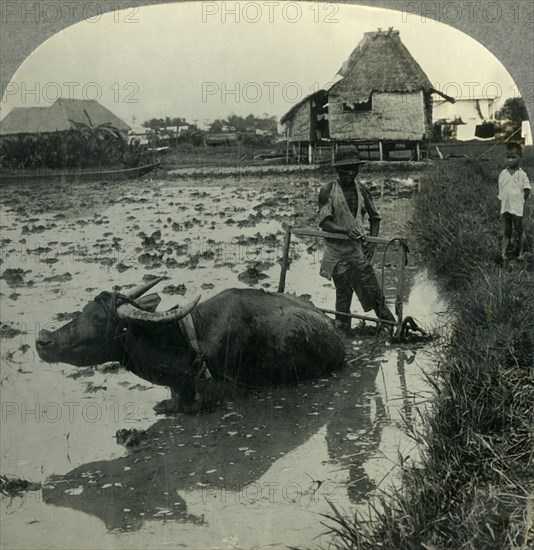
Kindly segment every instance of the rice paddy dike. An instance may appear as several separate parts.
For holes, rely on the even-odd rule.
[[[494,161],[457,160],[441,163],[415,200],[412,227],[418,250],[446,293],[454,320],[449,338],[437,355],[437,369],[427,377],[434,390],[430,411],[424,415],[422,427],[413,434],[420,452],[420,462],[403,467],[401,487],[375,500],[371,515],[376,522],[369,525],[362,516],[350,520],[333,507],[330,525],[337,538],[337,548],[437,549],[460,548],[483,549],[530,548],[534,546],[533,517],[534,459],[532,428],[534,393],[534,266],[532,261],[513,261],[505,265],[499,262],[500,228],[497,177],[503,167],[498,156]],[[523,168],[533,181],[534,165],[531,147],[524,155]],[[532,239],[532,216],[531,212],[527,224]]]

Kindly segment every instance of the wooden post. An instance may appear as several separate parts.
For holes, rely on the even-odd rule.
[[[313,145],[310,143],[308,147],[308,164],[313,164]]]
[[[287,129],[286,132],[286,165],[289,164],[289,129]]]
[[[397,287],[397,291],[395,307],[395,311],[397,315],[399,326],[402,322],[403,318],[403,298],[404,290],[405,268],[407,259],[406,250],[406,245],[402,242],[400,243],[399,258],[399,269],[398,273],[399,275]]]
[[[416,161],[420,161],[421,159],[420,147],[420,143],[418,141],[416,144],[416,149],[415,153]]]
[[[291,237],[291,226],[289,226],[286,231],[285,235],[283,251],[281,270],[278,288],[277,292],[282,293],[284,292],[285,288],[286,275],[288,267],[289,260],[289,256]]]
[[[378,142],[379,148],[379,160],[382,161],[383,161],[384,156],[383,155],[383,146],[381,141]]]

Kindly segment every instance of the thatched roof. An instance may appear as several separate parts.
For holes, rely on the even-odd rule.
[[[27,107],[15,108],[0,122],[0,135],[33,134],[60,132],[75,128],[81,125],[95,127],[105,124],[111,125],[121,132],[126,132],[131,128],[110,111],[94,100],[61,99],[60,97],[51,107]]]
[[[280,120],[280,124],[284,124],[294,116],[305,103],[316,100],[318,102],[326,102],[327,96],[327,92],[324,90],[319,90],[312,93],[305,97],[297,103],[286,113],[282,116]]]
[[[365,33],[363,39],[357,46],[338,72],[342,78],[331,87],[329,91],[330,96],[339,97],[343,102],[358,103],[367,101],[372,92],[392,92],[409,93],[421,90],[429,92],[433,89],[430,81],[420,66],[400,40],[399,31],[391,30]]]

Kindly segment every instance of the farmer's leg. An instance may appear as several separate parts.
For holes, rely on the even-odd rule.
[[[349,277],[351,285],[358,297],[364,311],[374,310],[378,318],[395,321],[395,318],[387,306],[385,300],[382,290],[379,284],[372,266],[365,258],[360,246],[360,253],[354,256],[349,267]]]
[[[348,276],[348,267],[346,262],[338,262],[332,274],[332,278],[336,289],[336,300],[335,309],[339,312],[350,313],[350,309],[353,291]],[[336,314],[336,321],[349,329],[351,325],[351,317],[339,315]]]
[[[506,212],[501,215],[503,236],[502,245],[502,256],[503,260],[508,260],[508,250],[510,243],[512,232],[512,222],[511,213]]]

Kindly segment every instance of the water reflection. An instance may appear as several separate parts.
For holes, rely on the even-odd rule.
[[[376,476],[371,465],[386,448],[396,444],[383,430],[404,416],[407,422],[413,422],[413,394],[406,379],[406,366],[414,363],[416,352],[403,350],[367,352],[361,357],[361,349],[351,351],[362,358],[331,378],[251,396],[235,402],[222,411],[194,416],[182,415],[157,421],[148,429],[143,444],[123,457],[84,464],[61,476],[52,476],[43,491],[44,503],[69,508],[100,518],[109,530],[140,530],[146,522],[174,522],[209,527],[209,519],[221,514],[238,514],[244,524],[257,513],[258,506],[269,513],[279,513],[284,507],[305,497],[310,502],[319,502],[319,511],[328,512],[327,498],[357,506],[368,499],[385,475],[383,469]],[[325,455],[327,459],[317,474],[317,459]],[[400,388],[401,407],[394,387]],[[306,447],[308,453],[298,453]]]
[[[209,507],[221,505],[220,494],[239,494],[244,502],[261,498],[281,499],[291,498],[291,493],[304,494],[323,484],[323,497],[329,485],[329,479],[302,478],[300,469],[294,467],[293,487],[279,487],[276,474],[268,473],[278,460],[306,443],[325,426],[329,460],[350,471],[349,498],[357,503],[375,486],[365,475],[363,464],[378,445],[385,415],[382,397],[375,391],[375,381],[380,363],[370,357],[366,365],[356,365],[332,378],[275,391],[266,395],[259,394],[234,403],[232,409],[217,413],[161,419],[148,429],[145,443],[138,449],[121,458],[84,464],[63,476],[53,476],[43,491],[44,501],[49,504],[72,508],[99,517],[109,529],[139,529],[146,520],[158,519],[201,524],[205,522],[204,516],[190,513],[187,500],[200,501]],[[257,483],[261,476],[263,480],[259,496]]]

